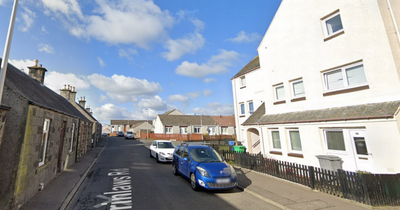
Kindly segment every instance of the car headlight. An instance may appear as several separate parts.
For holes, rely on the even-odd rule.
[[[199,166],[197,166],[196,169],[203,177],[211,177],[209,173],[204,169]]]
[[[235,170],[233,166],[229,165],[231,170],[231,173],[232,177],[236,176],[237,175]]]
[[[159,154],[165,156],[165,153],[163,152],[159,152]]]

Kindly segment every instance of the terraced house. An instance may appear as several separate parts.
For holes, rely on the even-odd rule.
[[[271,24],[257,49],[258,55],[232,78],[232,83],[238,138],[251,153],[260,153],[271,158],[319,167],[321,162],[316,156],[335,157],[341,158],[341,168],[350,171],[366,171],[376,173],[400,173],[400,152],[400,122],[399,118],[400,96],[400,1],[386,0],[361,1],[355,0],[313,0],[307,1],[283,0]]]
[[[43,85],[46,69],[37,65],[29,67],[30,71],[29,75],[9,64],[8,65],[1,107],[0,148],[0,209],[17,209],[40,190],[45,190],[48,183],[64,170],[76,162],[80,155],[84,155],[91,147],[92,129],[92,121],[85,116],[63,97]]]

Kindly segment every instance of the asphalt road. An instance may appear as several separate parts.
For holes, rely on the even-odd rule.
[[[279,209],[249,194],[238,189],[227,191],[208,191],[204,190],[196,192],[191,189],[189,181],[182,177],[172,175],[171,163],[157,163],[155,159],[150,157],[148,148],[152,141],[125,140],[123,137],[108,137],[108,143],[82,185],[69,205],[67,210],[108,209],[164,209],[173,210],[200,209],[216,209],[220,210],[227,209]]]

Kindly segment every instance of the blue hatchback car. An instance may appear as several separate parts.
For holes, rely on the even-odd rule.
[[[185,143],[176,147],[173,155],[172,170],[174,175],[181,175],[189,179],[193,190],[197,190],[201,187],[207,189],[218,190],[231,189],[237,187],[237,175],[235,169],[230,164],[226,163],[222,157],[211,147],[206,145],[189,145]]]

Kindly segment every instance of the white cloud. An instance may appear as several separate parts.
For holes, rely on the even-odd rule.
[[[192,112],[197,114],[212,115],[223,115],[227,116],[235,114],[234,113],[234,108],[232,104],[229,104],[223,105],[218,102],[213,102],[215,103],[210,103],[205,106],[206,107],[200,107],[194,108],[193,107]]]
[[[41,52],[45,52],[50,54],[54,53],[54,50],[52,46],[47,44],[41,43],[42,44],[38,44],[38,50]]]
[[[32,11],[25,7],[22,7],[23,11],[21,14],[22,20],[23,23],[18,27],[21,31],[26,32],[30,29],[34,21],[34,18],[36,18],[36,13],[32,12]]]
[[[207,89],[203,91],[203,92],[205,96],[209,96],[213,94],[213,91],[211,90]]]
[[[189,101],[189,97],[182,95],[171,95],[167,98],[171,101],[176,102],[176,101],[181,102],[187,102]]]
[[[175,71],[175,73],[185,76],[199,78],[205,77],[206,75],[213,74],[220,74],[225,72],[228,71],[228,67],[232,66],[234,62],[238,60],[239,55],[237,52],[233,51],[220,50],[220,54],[211,57],[211,59],[206,63],[204,63],[200,65],[196,62],[192,63],[185,61],[180,65],[179,65]]]
[[[141,48],[147,49],[151,42],[159,41],[162,36],[166,34],[166,29],[171,27],[174,22],[174,18],[170,15],[168,11],[162,11],[153,1],[145,0],[123,0],[119,1],[97,0],[98,7],[94,11],[96,14],[85,17],[85,22],[82,21],[78,24],[68,26],[69,30],[74,36],[88,38],[93,38],[111,44],[134,44]]]
[[[103,67],[106,65],[104,61],[99,57],[97,57],[98,61],[100,66]]]
[[[41,31],[41,32],[45,34],[49,34],[49,33],[43,25]]]
[[[138,100],[137,97],[144,97],[157,94],[158,92],[162,91],[160,84],[155,82],[150,82],[144,79],[142,80],[135,78],[131,77],[127,77],[123,75],[118,75],[114,74],[111,78],[103,75],[93,74],[88,77],[92,85],[103,91],[107,93],[107,96],[118,101],[122,103],[129,102],[135,102]]]
[[[78,2],[75,0],[41,0],[46,9],[47,9],[54,13],[55,14],[59,14],[59,13],[63,14],[68,17],[75,16],[80,17],[78,18],[83,19],[83,15],[80,7]]]
[[[124,107],[120,107],[110,103],[109,103],[93,109],[93,112],[99,122],[111,122],[108,120],[113,119],[125,119],[131,115],[129,111]]]
[[[170,51],[162,53],[162,56],[169,61],[173,61],[178,59],[181,57],[186,54],[193,54],[199,49],[203,47],[205,42],[205,38],[199,33],[193,33],[183,38],[175,40],[170,40],[165,44],[165,48],[166,48]]]
[[[119,55],[120,57],[124,57],[128,59],[128,60],[132,60],[133,59],[132,55],[138,55],[138,53],[136,49],[120,49],[119,51]]]
[[[138,108],[141,109],[149,108],[150,109],[159,111],[163,111],[167,109],[167,104],[166,102],[162,100],[162,98],[157,95],[151,98],[145,98],[141,100],[138,104]]]
[[[108,97],[104,95],[100,95],[99,100],[99,102],[104,102],[108,100]]]
[[[216,79],[214,78],[205,78],[204,81],[205,83],[216,82]]]
[[[44,83],[45,85],[54,91],[58,93],[60,89],[64,87],[64,84],[73,86],[76,90],[80,90],[89,89],[90,85],[86,78],[82,76],[77,76],[71,73],[66,74],[53,71],[50,71],[46,73]]]
[[[248,34],[244,31],[240,31],[237,35],[236,37],[227,39],[227,41],[229,41],[235,43],[248,43],[256,41],[258,41],[262,38],[261,37],[258,33],[254,33]]]
[[[25,59],[23,60],[9,60],[10,63],[16,67],[16,68],[21,69],[27,74],[29,74],[29,71],[28,66],[34,66],[35,64],[34,60]]]

